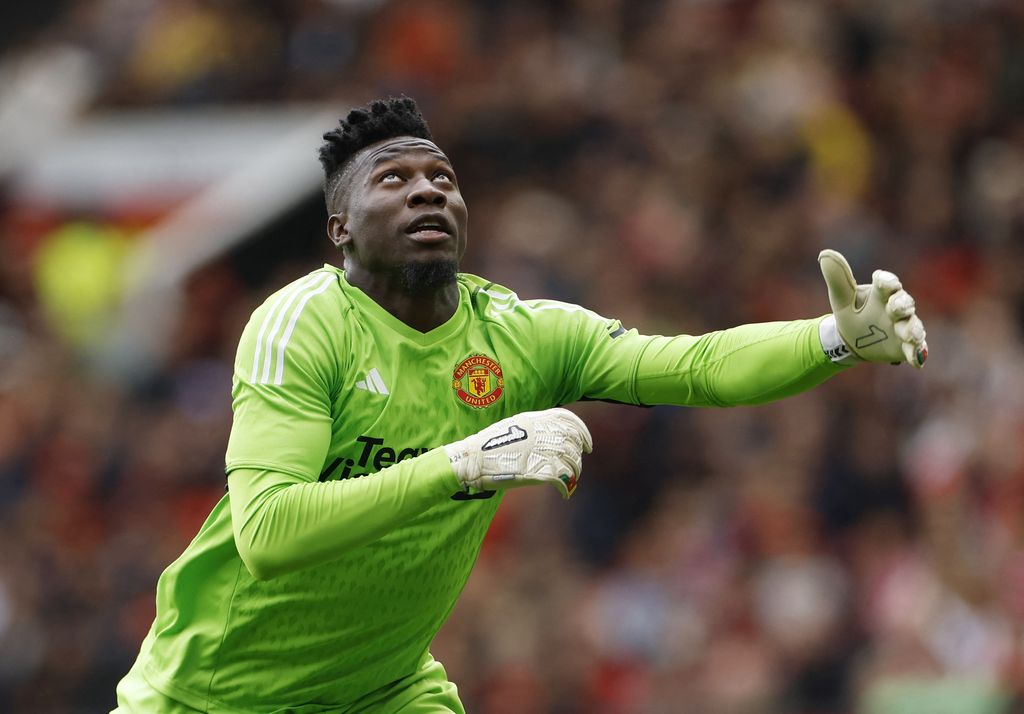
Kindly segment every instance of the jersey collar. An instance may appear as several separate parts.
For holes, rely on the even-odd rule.
[[[461,279],[457,282],[459,290],[459,303],[455,312],[446,322],[427,332],[421,332],[404,323],[387,311],[360,289],[347,282],[344,271],[332,266],[325,266],[335,269],[340,276],[342,289],[359,311],[367,315],[389,330],[410,341],[423,346],[435,344],[442,341],[463,328],[468,317],[467,305],[469,300],[469,291]]]

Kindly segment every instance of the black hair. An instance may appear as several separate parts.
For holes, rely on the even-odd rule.
[[[324,191],[328,206],[337,191],[347,165],[356,153],[367,146],[386,139],[403,136],[409,136],[432,140],[431,132],[415,101],[408,97],[402,96],[373,101],[366,106],[353,109],[339,122],[339,126],[323,135],[324,142],[319,149],[319,158],[325,173]]]

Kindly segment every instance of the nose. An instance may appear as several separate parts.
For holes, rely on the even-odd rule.
[[[431,181],[424,177],[412,187],[407,197],[407,203],[409,207],[414,207],[426,204],[440,207],[444,207],[447,202],[447,195],[441,190]]]

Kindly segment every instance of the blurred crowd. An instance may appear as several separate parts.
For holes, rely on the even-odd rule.
[[[745,322],[817,316],[829,311],[815,256],[825,246],[845,252],[863,282],[877,266],[900,274],[926,323],[932,355],[924,372],[873,365],[850,370],[810,393],[774,405],[730,410],[643,409],[592,403],[575,406],[594,432],[595,450],[573,502],[526,490],[506,496],[465,593],[433,648],[474,714],[981,714],[1024,711],[1024,51],[1024,5],[1012,0],[484,0],[79,0],[11,53],[62,45],[87,53],[102,78],[92,109],[334,99],[356,103],[398,92],[415,97],[455,167],[470,208],[470,247],[464,267],[530,296],[574,301],[650,334],[696,334]],[[223,454],[230,425],[230,367],[238,335],[252,308],[285,281],[338,257],[316,236],[298,238],[284,225],[266,240],[303,250],[237,250],[200,270],[190,279],[169,354],[145,380],[121,381],[91,371],[39,300],[41,247],[0,218],[0,711],[105,712],[152,619],[156,577],[184,548],[224,489]]]

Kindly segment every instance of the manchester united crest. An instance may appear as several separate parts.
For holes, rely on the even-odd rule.
[[[485,408],[495,403],[502,395],[504,388],[504,380],[501,367],[495,360],[483,355],[474,355],[461,362],[454,370],[452,381],[452,387],[459,399],[470,406],[476,408]]]

